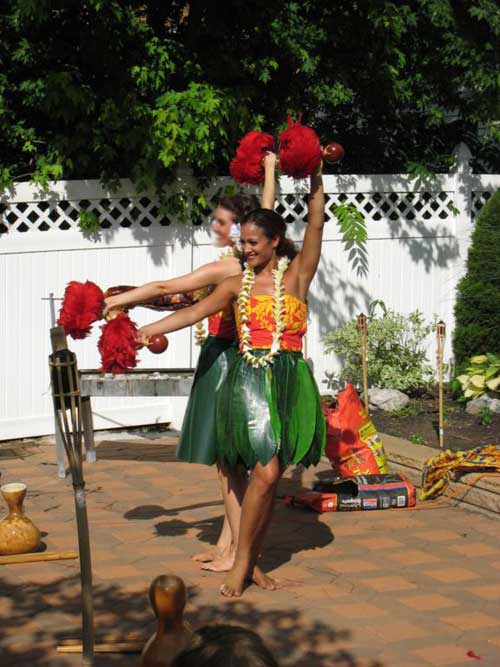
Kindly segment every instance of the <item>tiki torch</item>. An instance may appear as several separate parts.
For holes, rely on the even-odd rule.
[[[363,398],[367,414],[369,411],[368,382],[367,357],[367,350],[368,346],[367,335],[367,318],[365,314],[362,313],[358,315],[357,320],[358,330],[360,338],[360,343],[363,379]]]
[[[438,405],[439,413],[439,445],[442,450],[444,447],[444,411],[443,388],[443,364],[444,344],[446,332],[446,326],[443,321],[439,321],[437,325],[437,353],[438,375],[438,397],[439,407]]]
[[[55,327],[50,330],[53,353],[49,357],[49,367],[56,420],[68,460],[73,484],[79,547],[81,585],[83,651],[82,662],[87,667],[92,667],[94,660],[94,635],[91,556],[85,489],[82,466],[82,435],[81,398],[76,355],[68,349],[63,327]]]

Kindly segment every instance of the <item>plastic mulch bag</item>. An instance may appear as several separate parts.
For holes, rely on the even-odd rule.
[[[332,408],[323,403],[323,409],[327,425],[327,435],[326,454],[335,470],[342,476],[354,476],[359,475],[382,474],[389,472],[386,456],[381,439],[375,427],[361,401],[353,385],[349,383],[339,394],[337,398],[337,407]]]

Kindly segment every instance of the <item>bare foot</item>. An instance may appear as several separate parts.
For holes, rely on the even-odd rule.
[[[247,567],[236,567],[235,565],[227,575],[225,581],[220,588],[221,594],[226,597],[241,597],[246,577]]]
[[[255,567],[252,574],[252,581],[258,586],[266,590],[276,590],[281,587],[280,582],[270,576],[265,574],[258,566]]]
[[[224,552],[223,548],[217,546],[212,549],[208,551],[197,554],[192,556],[192,560],[202,563],[210,562],[222,557]]]
[[[234,564],[235,556],[235,552],[225,552],[218,557],[209,562],[205,562],[201,567],[202,570],[217,572],[226,572],[230,571]]]

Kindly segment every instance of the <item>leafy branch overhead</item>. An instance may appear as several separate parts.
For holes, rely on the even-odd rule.
[[[337,220],[344,244],[344,248],[348,253],[348,258],[352,267],[359,276],[366,276],[368,272],[368,258],[366,244],[368,236],[366,222],[360,211],[352,204],[341,204],[332,208],[332,210]]]
[[[288,113],[304,112],[304,120],[317,129],[323,141],[336,138],[347,150],[341,168],[344,173],[414,172],[419,177],[450,168],[453,146],[464,140],[473,151],[475,168],[484,171],[499,169],[498,48],[500,33],[500,9],[496,0],[427,0],[417,3],[338,0],[225,1],[222,12],[220,3],[197,0],[87,0],[50,3],[45,0],[11,0],[0,13],[0,176],[3,187],[15,180],[33,179],[43,184],[55,178],[99,178],[106,182],[130,176],[140,188],[159,188],[172,181],[176,166],[182,163],[204,178],[225,173],[238,139],[251,128],[275,131]]]

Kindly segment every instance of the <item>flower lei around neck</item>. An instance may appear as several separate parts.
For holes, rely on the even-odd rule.
[[[262,367],[272,364],[276,355],[281,351],[281,340],[285,326],[285,311],[284,274],[290,262],[289,258],[283,257],[279,259],[277,269],[273,270],[274,293],[273,298],[273,311],[275,322],[275,330],[272,335],[272,344],[269,352],[259,357],[252,355],[251,334],[249,326],[249,310],[250,294],[255,281],[255,271],[246,264],[244,269],[242,283],[237,303],[240,322],[240,347],[245,362],[254,367]]]
[[[195,340],[196,345],[201,346],[204,344],[207,339],[207,333],[205,329],[204,322],[205,321],[201,320],[196,323],[194,328],[195,330],[194,334]],[[230,257],[239,257],[239,251],[237,247],[233,246],[222,251],[219,255],[218,260],[224,260]]]

